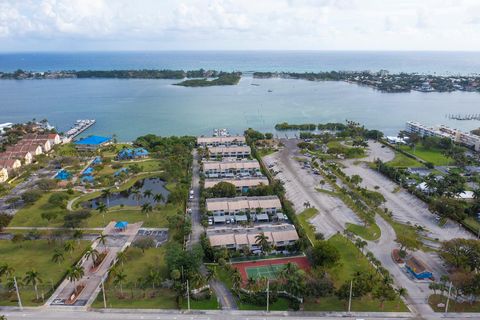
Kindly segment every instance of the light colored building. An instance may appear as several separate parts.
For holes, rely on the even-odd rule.
[[[206,200],[206,208],[211,218],[210,218],[213,223],[238,223],[250,221],[256,222],[285,221],[285,216],[282,212],[281,202],[277,196],[264,196],[262,197],[246,197],[224,198],[214,198]]]
[[[208,147],[208,153],[210,158],[245,158],[250,156],[251,154],[251,150],[249,146],[230,146]]]
[[[227,227],[221,228],[216,227],[207,230],[207,234],[210,244],[213,248],[225,248],[237,250],[247,246],[252,252],[260,249],[256,242],[256,236],[262,233],[267,237],[270,244],[277,248],[284,248],[295,243],[299,239],[298,234],[294,226],[290,224],[282,224],[278,225],[265,225],[248,228],[239,227],[231,228]]]
[[[210,188],[221,182],[225,182],[233,184],[237,189],[238,190],[242,192],[247,192],[250,188],[254,188],[260,185],[268,185],[269,183],[268,179],[265,177],[251,177],[253,178],[235,179],[206,179],[205,182],[205,188]]]
[[[262,175],[260,169],[260,163],[256,160],[243,160],[241,161],[207,161],[203,162],[203,171],[206,177],[213,178],[224,177],[247,176],[257,176]]]
[[[31,143],[33,144],[17,144],[13,146],[7,148],[6,152],[30,152],[33,157],[43,154],[43,149],[41,145],[35,144]]]
[[[476,151],[480,151],[480,136],[475,135],[467,132],[463,132],[457,129],[455,129],[442,125],[438,127],[428,127],[417,122],[410,122],[412,121],[406,123],[406,131],[412,133],[418,134],[419,136],[426,137],[430,136],[450,139],[456,143],[464,145],[473,149]]]
[[[0,168],[0,183],[3,183],[7,181],[9,176],[8,173],[8,172],[7,168],[1,167]]]
[[[23,164],[27,165],[32,163],[33,159],[33,158],[32,154],[28,151],[10,151],[12,152],[8,152],[0,153],[0,159],[17,159],[21,160]]]
[[[48,140],[50,144],[50,148],[57,144],[61,143],[61,139],[59,135],[55,133],[46,133],[44,134],[28,134],[24,136],[22,140],[29,141],[41,141],[42,143],[47,140]]]
[[[246,140],[244,136],[218,136],[216,137],[197,137],[197,145],[205,147],[229,146],[233,145],[238,146],[242,146],[246,144]]]
[[[1,124],[0,125],[0,135],[2,135],[5,131],[5,129],[11,128],[13,125],[13,123],[3,123]]]
[[[27,145],[40,145],[42,149],[42,153],[47,153],[51,150],[52,146],[49,139],[47,138],[43,139],[24,139],[20,140],[17,144],[18,146]]]

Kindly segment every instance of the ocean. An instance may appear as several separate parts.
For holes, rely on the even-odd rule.
[[[67,130],[76,119],[96,119],[98,123],[84,134],[118,135],[121,140],[131,140],[142,134],[153,133],[162,135],[209,134],[213,128],[225,127],[238,134],[248,127],[271,132],[275,124],[284,121],[295,123],[355,120],[371,128],[379,129],[388,134],[394,134],[403,128],[407,120],[419,121],[429,125],[444,124],[467,130],[479,127],[480,122],[447,120],[444,115],[451,113],[459,114],[480,113],[480,94],[468,92],[438,93],[382,93],[370,88],[339,82],[311,82],[300,80],[270,79],[260,80],[246,76],[237,86],[194,88],[173,86],[174,80],[73,79],[53,80],[0,81],[0,122],[18,122],[46,118],[61,131]],[[229,71],[293,71],[297,72],[335,70],[388,70],[392,72],[409,72],[447,74],[475,74],[480,72],[480,53],[451,52],[226,52],[208,52],[29,53],[16,53],[0,54],[0,71],[12,71],[18,69],[39,71],[54,70],[166,69],[190,70],[199,68]]]

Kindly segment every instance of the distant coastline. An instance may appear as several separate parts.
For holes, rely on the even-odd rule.
[[[476,75],[465,76],[457,75],[446,76],[412,73],[404,73],[392,74],[385,70],[381,70],[377,72],[361,71],[348,71],[308,72],[301,73],[291,72],[252,72],[253,78],[260,79],[280,78],[285,79],[296,79],[310,81],[342,81],[372,88],[387,93],[397,93],[414,91],[425,92],[452,92],[457,91],[480,92],[480,76]],[[0,80],[31,80],[54,79],[69,79],[73,78],[84,79],[161,79],[184,80],[173,85],[189,87],[201,87],[235,85],[241,80],[242,72],[226,72],[202,69],[189,71],[177,70],[167,70],[143,69],[141,70],[114,70],[104,71],[98,70],[72,71],[51,71],[41,72],[18,70],[14,72],[0,72]]]

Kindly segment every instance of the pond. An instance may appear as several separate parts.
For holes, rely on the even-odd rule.
[[[115,189],[112,189],[113,194],[109,198],[109,207],[124,205],[125,206],[134,206],[141,205],[148,203],[152,205],[163,204],[167,201],[169,193],[165,186],[166,182],[159,178],[148,178],[137,181],[130,189],[115,193]],[[83,203],[82,207],[96,209],[101,202],[107,204],[106,198],[98,197]],[[159,202],[155,202],[154,196],[157,194],[162,194],[163,200]],[[151,190],[151,197],[145,194],[146,190]]]

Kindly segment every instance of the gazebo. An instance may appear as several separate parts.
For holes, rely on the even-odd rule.
[[[126,230],[128,226],[128,222],[124,221],[120,221],[116,222],[115,226],[115,230],[119,231],[122,232],[120,231],[124,231]]]

